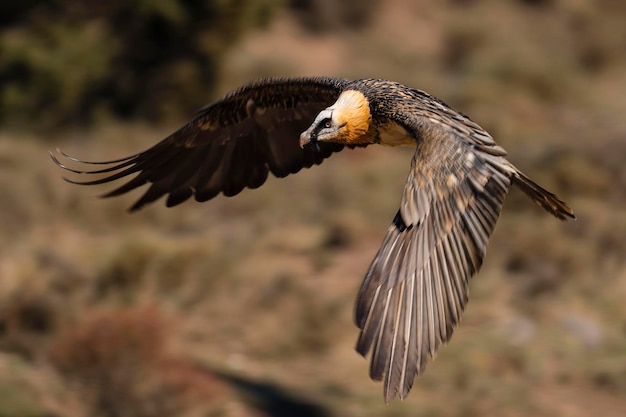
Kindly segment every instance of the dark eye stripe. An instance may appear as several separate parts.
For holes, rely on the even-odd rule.
[[[324,118],[318,123],[312,133],[315,136],[317,136],[321,130],[325,129],[323,128],[328,128],[332,126],[332,122],[331,118]]]

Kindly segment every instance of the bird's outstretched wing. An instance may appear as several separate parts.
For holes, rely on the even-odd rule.
[[[468,297],[468,280],[480,268],[489,237],[495,225],[511,181],[508,164],[502,157],[504,151],[493,144],[480,143],[451,129],[433,126],[419,141],[399,210],[380,248],[367,273],[357,298],[356,322],[361,330],[356,350],[364,356],[372,349],[370,376],[376,380],[384,379],[384,396],[388,403],[398,394],[403,399],[411,389],[414,379],[423,369],[427,360],[435,354],[440,344],[450,338],[454,327],[459,321]]]
[[[329,106],[336,100],[347,80],[333,78],[320,77],[316,78],[284,78],[266,79],[248,84],[201,109],[194,119],[159,143],[145,151],[125,158],[110,161],[96,162],[83,161],[61,153],[59,157],[51,155],[57,164],[68,171],[79,174],[100,175],[98,179],[83,181],[67,180],[84,186],[106,183],[135,174],[136,176],[104,196],[108,197],[120,195],[148,183],[150,187],[130,209],[135,210],[167,194],[166,206],[174,206],[194,196],[197,201],[207,201],[222,192],[226,196],[236,195],[245,188],[255,188],[262,185],[270,172],[279,178],[321,162],[333,153],[343,149],[342,145],[330,143],[318,143],[318,149],[311,147],[299,148],[299,136],[311,123],[318,112]],[[73,168],[59,158],[67,158],[79,167]],[[104,166],[100,169],[90,169],[94,165]]]

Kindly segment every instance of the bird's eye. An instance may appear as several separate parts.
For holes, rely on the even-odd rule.
[[[332,122],[330,118],[326,119],[325,120],[323,123],[323,124],[325,128],[329,128],[332,127]]]

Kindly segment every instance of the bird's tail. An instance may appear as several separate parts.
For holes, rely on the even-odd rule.
[[[512,177],[513,182],[520,187],[522,191],[528,195],[535,203],[558,218],[564,220],[569,218],[574,219],[576,218],[572,209],[568,207],[566,203],[558,198],[556,195],[548,191],[530,179],[519,170],[516,169]]]

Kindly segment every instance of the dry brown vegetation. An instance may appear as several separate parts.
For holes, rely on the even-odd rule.
[[[17,416],[388,416],[623,416],[626,411],[626,146],[626,3],[617,0],[459,1],[392,0],[383,4],[366,28],[359,31],[338,28],[313,34],[305,32],[290,15],[279,15],[268,28],[250,33],[224,58],[220,92],[262,75],[328,74],[352,77],[373,76],[397,80],[437,95],[487,128],[522,170],[564,198],[575,210],[579,220],[563,223],[540,211],[515,189],[510,193],[480,274],[471,282],[469,307],[451,342],[418,380],[407,401],[383,405],[380,385],[367,379],[367,363],[352,350],[358,332],[352,323],[352,305],[359,283],[397,207],[412,149],[366,149],[338,154],[320,166],[229,199],[222,197],[205,204],[189,203],[170,210],[158,203],[130,216],[125,210],[137,195],[105,201],[93,197],[104,190],[66,185],[46,153],[54,145],[86,159],[110,159],[143,149],[177,127],[111,123],[83,131],[52,132],[45,137],[5,132],[0,137],[0,417]]]

